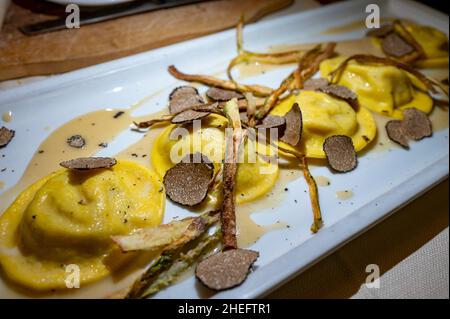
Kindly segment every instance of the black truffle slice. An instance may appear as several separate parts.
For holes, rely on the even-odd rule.
[[[118,163],[114,158],[101,157],[90,157],[86,158],[80,158],[74,159],[67,161],[61,162],[60,165],[68,169],[78,170],[82,171],[87,170],[99,169],[110,168]]]
[[[394,121],[389,121],[386,125],[386,131],[389,138],[389,139],[407,149],[409,148],[409,140],[403,128],[403,121],[397,120],[392,120]]]
[[[255,251],[240,249],[233,249],[210,256],[199,263],[196,268],[196,277],[208,288],[219,291],[235,287],[243,283],[247,277],[252,266],[259,256],[259,253]]]
[[[234,98],[241,99],[245,97],[241,94],[237,92],[230,90],[223,89],[214,87],[213,87],[209,89],[208,89],[206,93],[207,97],[214,101],[220,101],[218,102],[228,101]]]
[[[76,148],[80,148],[84,147],[86,143],[84,138],[80,135],[73,135],[67,139],[67,144],[72,147]]]
[[[0,148],[6,147],[14,137],[15,135],[15,131],[13,130],[8,129],[5,127],[1,127],[0,130]]]
[[[395,27],[394,23],[387,23],[378,28],[372,29],[366,33],[369,36],[383,38],[387,36],[395,31]]]
[[[404,118],[403,121],[403,128],[405,135],[409,138],[417,141],[422,139],[426,137],[430,137],[433,133],[432,129],[432,125],[430,120],[426,113],[415,108],[408,108],[403,111]]]
[[[265,135],[269,133],[268,129],[274,129],[278,130],[278,137],[283,136],[285,132],[286,128],[286,119],[283,117],[271,115],[267,115],[262,121],[262,123],[254,127],[257,129],[259,134],[263,134]]]
[[[221,113],[221,109],[219,108],[219,104],[218,102],[214,102],[216,103],[197,105],[199,106],[195,106],[194,110],[198,112],[217,113]]]
[[[171,114],[176,114],[191,108],[196,105],[205,104],[202,98],[199,94],[196,88],[189,86],[182,86],[174,89],[170,95],[169,100],[169,110]]]
[[[258,128],[264,128],[262,129],[269,128],[276,128],[285,127],[286,123],[286,119],[284,117],[271,115],[267,115],[262,121],[263,122],[255,127]]]
[[[323,145],[323,149],[326,155],[327,160],[330,166],[333,170],[337,172],[344,173],[349,172],[353,170],[357,167],[357,155],[351,138],[347,136],[339,135],[327,137]]]
[[[214,167],[207,157],[198,153],[197,154],[189,155],[180,162],[166,172],[163,183],[166,189],[167,196],[173,201],[181,205],[192,207],[201,203],[206,197],[212,180],[214,175]]]
[[[296,102],[289,112],[285,115],[286,127],[284,134],[280,140],[292,146],[298,145],[301,139],[303,126],[302,119],[302,113],[298,104]]]
[[[329,84],[329,83],[328,79],[324,78],[319,78],[315,79],[310,79],[304,82],[303,87],[304,90],[312,91],[319,90],[328,86]]]
[[[385,37],[382,41],[381,45],[384,52],[388,55],[393,57],[400,58],[404,56],[414,52],[415,50],[413,46],[412,46],[402,38],[402,37],[395,33],[392,33]]]
[[[344,86],[333,84],[332,84],[325,87],[318,89],[322,92],[337,98],[345,101],[351,105],[352,107],[356,109],[358,105],[356,93]]]
[[[204,118],[210,114],[209,112],[202,112],[191,110],[187,110],[178,114],[172,118],[171,122],[174,124],[181,124],[193,122],[195,120],[199,120],[203,118]]]

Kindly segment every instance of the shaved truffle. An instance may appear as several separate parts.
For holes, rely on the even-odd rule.
[[[259,253],[255,251],[240,249],[233,249],[216,254],[209,257],[199,263],[196,268],[196,277],[208,288],[219,291],[231,288],[239,285],[243,283],[247,277],[250,269],[259,256]]]
[[[8,129],[5,127],[1,127],[0,130],[0,148],[6,147],[13,138],[15,135],[15,131],[13,130]]]
[[[174,116],[171,122],[174,124],[180,124],[187,123],[191,122],[195,120],[199,120],[209,115],[211,113],[207,112],[200,112],[192,110],[186,110]]]
[[[409,139],[405,133],[404,129],[403,128],[403,121],[397,120],[393,120],[395,121],[389,121],[386,125],[386,131],[389,138],[390,139],[403,147],[407,149],[409,148]]]
[[[357,108],[358,105],[356,93],[347,88],[347,87],[335,84],[332,84],[325,87],[321,88],[320,87],[320,91],[327,94],[337,98],[345,101],[350,104],[353,108]]]
[[[327,137],[323,145],[323,149],[326,155],[327,160],[330,166],[333,170],[337,172],[344,173],[349,172],[355,169],[357,165],[357,155],[351,138],[347,136],[339,135]]]
[[[263,120],[261,124],[256,126],[256,128],[277,128],[282,127],[286,125],[286,119],[283,117],[271,115],[267,115]]]
[[[114,158],[101,157],[90,157],[86,158],[80,158],[74,159],[67,161],[61,162],[60,165],[68,169],[79,170],[81,171],[86,170],[99,169],[110,168],[118,163]]]
[[[84,147],[86,143],[84,138],[80,135],[73,135],[67,139],[67,144],[72,147],[75,148],[80,148]]]
[[[433,133],[432,129],[432,125],[426,113],[415,108],[408,108],[403,111],[404,118],[403,121],[403,129],[407,137],[417,141],[422,139],[426,137],[430,137]]]
[[[315,90],[319,90],[328,86],[329,84],[329,83],[328,79],[324,78],[318,78],[316,79],[310,79],[304,82],[303,87],[304,90],[315,91]]]
[[[211,87],[213,88],[208,89],[206,93],[207,97],[211,99],[212,100],[221,102],[226,101],[228,101],[234,98],[241,99],[245,97],[241,94],[235,91],[223,89],[215,87]]]
[[[266,134],[268,129],[277,129],[278,131],[278,135],[279,137],[284,135],[286,128],[286,120],[284,117],[269,115],[263,119],[262,123],[256,126],[255,128],[259,130],[258,133]]]
[[[395,27],[394,23],[387,23],[378,28],[372,29],[366,33],[369,36],[383,38],[387,36],[395,31]]]
[[[400,58],[411,53],[415,51],[414,47],[404,40],[402,37],[395,33],[392,33],[385,37],[382,41],[381,45],[384,52],[388,55],[393,57]]]
[[[197,106],[194,109],[195,111],[200,112],[217,113],[221,112],[219,107],[219,103],[218,102],[214,102],[216,103],[205,104]]]
[[[207,157],[199,153],[195,153],[197,154],[189,155],[180,162],[166,172],[163,183],[166,189],[167,196],[173,201],[179,204],[190,207],[198,205],[206,198],[214,173],[214,167]]]
[[[386,125],[386,130],[389,138],[393,141],[399,144],[408,150],[409,147],[409,140],[420,140],[433,134],[431,122],[428,117],[427,114],[415,108],[408,108],[403,111],[404,119],[401,121],[397,120],[388,122]]]
[[[183,86],[179,87],[172,91],[169,98],[169,110],[171,114],[176,114],[191,108],[192,107],[197,105],[204,104],[204,102],[202,98],[199,94],[196,88],[189,86]]]
[[[298,104],[296,102],[289,112],[285,115],[286,127],[283,137],[280,139],[284,142],[292,146],[296,146],[300,142],[302,133],[303,126],[302,119],[302,113]]]

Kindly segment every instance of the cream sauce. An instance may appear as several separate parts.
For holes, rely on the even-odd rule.
[[[272,190],[262,198],[252,202],[243,204],[236,207],[236,216],[238,240],[238,246],[244,248],[252,245],[253,244],[264,235],[270,231],[286,228],[287,224],[284,222],[279,220],[272,224],[265,226],[257,224],[252,218],[252,214],[259,211],[265,211],[269,214],[277,214],[277,207],[283,202],[287,189],[288,191],[287,185],[292,181],[301,177],[301,170],[293,168],[282,168],[279,173],[279,177],[276,184]]]
[[[6,123],[8,123],[12,121],[13,119],[13,115],[12,111],[8,111],[2,114],[2,120]]]
[[[382,51],[374,45],[371,39],[367,38],[362,38],[364,39],[342,41],[337,44],[336,51],[337,52],[342,55],[351,55],[363,52],[366,54],[382,55]],[[263,74],[272,70],[280,67],[279,65],[269,64],[264,64],[256,62],[257,63],[245,63],[239,64],[234,67],[234,70],[238,70],[238,76],[235,76],[237,80],[251,77]],[[289,51],[304,51],[312,49],[317,44],[290,44],[288,45],[275,45],[269,47],[268,53],[277,53]],[[289,65],[288,63],[283,66]],[[293,66],[296,64],[290,64]]]
[[[382,55],[381,49],[374,45],[370,38],[362,38],[364,39],[349,40],[338,42],[335,51],[339,54],[348,56],[364,52],[365,54]],[[291,44],[287,45],[276,45],[270,47],[270,52],[274,53],[279,52],[295,50],[309,50],[313,48],[316,44]]]
[[[317,185],[321,187],[326,187],[331,185],[331,182],[329,178],[322,176],[316,176],[315,179]]]
[[[0,211],[4,211],[18,194],[31,184],[57,170],[60,169],[59,163],[63,161],[75,158],[92,156],[102,148],[101,143],[110,143],[120,132],[129,127],[132,122],[130,115],[131,110],[100,110],[83,115],[72,120],[53,131],[39,147],[30,161],[21,178],[17,184],[0,195]],[[72,136],[77,134],[82,136],[86,142],[85,146],[81,148],[76,148],[72,147],[67,144],[67,139]],[[124,112],[120,117],[113,118],[119,112]]]
[[[142,137],[140,140],[123,150],[115,156],[118,159],[126,160],[130,160],[138,163],[148,168],[152,168],[150,158],[150,151],[153,147],[153,143],[157,137],[162,131],[165,127],[164,123],[159,124],[161,125],[156,125],[149,130],[142,133]],[[141,120],[149,120],[153,119],[158,118],[169,113],[167,109],[156,113],[149,116],[145,116],[140,118],[141,119],[133,118],[132,120],[137,122]]]
[[[350,190],[343,190],[345,191],[340,191],[336,192],[336,195],[339,200],[347,200],[351,199],[354,195],[354,193]]]
[[[237,80],[248,78],[261,75],[271,71],[280,67],[279,65],[269,64],[264,64],[256,62],[257,63],[243,63],[235,66],[234,69],[238,71],[238,75],[234,78]],[[287,65],[289,64],[285,64],[285,66]]]

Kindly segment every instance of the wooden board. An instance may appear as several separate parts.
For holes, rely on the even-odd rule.
[[[4,80],[36,75],[44,75],[64,72],[122,57],[230,28],[236,25],[241,15],[245,14],[247,22],[256,20],[269,13],[285,7],[291,4],[293,0],[218,0],[151,12],[92,25],[83,26],[79,29],[72,29],[30,37],[22,34],[17,30],[17,26],[50,19],[55,17],[33,13],[15,4],[11,6],[0,37],[0,80]]]

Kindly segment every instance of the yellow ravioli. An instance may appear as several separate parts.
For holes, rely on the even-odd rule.
[[[425,52],[426,59],[422,61],[418,61],[417,66],[424,68],[433,68],[448,67],[449,63],[448,40],[447,35],[439,30],[432,27],[427,26],[423,26],[415,24],[408,24],[406,27],[407,29],[414,38],[421,46]]]
[[[418,25],[413,23],[404,23],[407,30],[423,49],[427,58],[413,63],[420,68],[437,68],[448,67],[449,63],[448,39],[446,34],[439,30],[429,26]],[[381,40],[374,37],[373,40],[376,46],[381,47]]]
[[[350,61],[346,68],[342,73],[338,82],[339,85],[346,86],[357,94],[360,105],[380,114],[399,119],[403,118],[403,109],[414,107],[423,111],[426,113],[430,113],[433,107],[433,100],[425,90],[424,86],[415,77],[404,71],[393,66],[361,64],[354,61]],[[325,61],[321,63],[320,69],[322,77],[328,77],[330,73],[336,69],[345,59],[345,57],[337,57]]]
[[[225,129],[227,126],[227,119],[216,115],[210,115],[207,119],[202,121],[201,128],[189,127],[178,127],[175,125],[171,125],[160,134],[156,140],[151,155],[153,166],[162,179],[168,170],[179,162],[187,155],[199,152],[208,157],[214,164],[216,172],[220,169],[225,150]],[[238,167],[236,185],[236,202],[240,204],[251,201],[267,193],[273,186],[277,180],[279,171],[278,166],[265,161],[256,155],[256,151],[268,155],[271,149],[253,141],[248,140],[245,145],[243,153]],[[208,200],[216,203],[220,194],[217,190],[212,192],[208,196]],[[245,162],[242,158],[245,157]]]
[[[282,116],[286,114],[291,108],[294,103],[298,103],[302,112],[303,120],[303,131],[300,146],[303,152],[310,158],[325,158],[323,147],[323,143],[327,137],[335,135],[345,135],[352,138],[356,151],[360,151],[370,143],[375,138],[377,129],[376,124],[370,112],[365,109],[360,107],[357,112],[346,102],[332,97],[325,93],[310,91],[302,91],[297,95],[293,95],[284,100],[272,110],[271,114]],[[282,143],[284,148],[290,147]]]
[[[62,170],[40,180],[21,193],[15,201],[0,218],[0,263],[6,276],[14,282],[34,290],[45,291],[53,289],[66,289],[66,266],[71,265],[79,266],[80,286],[96,281],[108,275],[130,258],[133,254],[123,255],[113,244],[110,237],[114,235],[127,235],[140,228],[156,226],[161,223],[164,211],[165,197],[162,184],[152,172],[143,166],[128,161],[120,161],[110,169],[105,169],[80,172]]]

